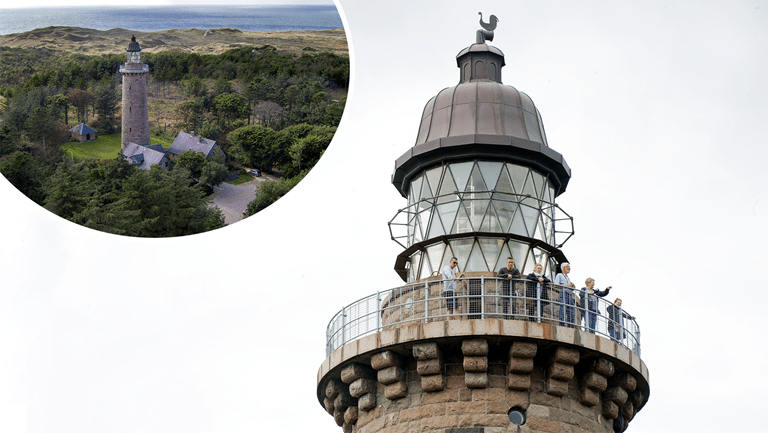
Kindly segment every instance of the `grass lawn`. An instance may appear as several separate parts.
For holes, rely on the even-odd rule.
[[[241,174],[235,179],[225,182],[234,185],[240,185],[248,182],[254,179],[254,176],[246,173],[247,174]]]
[[[69,142],[60,146],[66,156],[71,156],[76,159],[85,159],[90,158],[104,160],[110,160],[115,158],[119,154],[121,137],[120,133],[106,135],[98,135],[97,139],[92,141],[83,143],[73,142]],[[173,142],[168,140],[151,135],[151,144],[159,144],[166,148],[170,147]]]

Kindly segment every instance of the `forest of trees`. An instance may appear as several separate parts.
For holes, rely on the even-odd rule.
[[[282,175],[278,182],[267,182],[246,214],[251,215],[285,194],[317,162],[330,143],[344,109],[349,78],[349,58],[307,49],[301,57],[279,53],[273,46],[235,48],[219,55],[164,52],[142,55],[142,61],[150,66],[150,84],[156,99],[169,98],[169,112],[155,114],[150,107],[151,131],[170,140],[181,130],[217,140],[228,157],[223,161],[204,162],[194,155],[180,155],[167,173],[158,169],[138,170],[118,156],[108,160],[74,160],[65,156],[59,146],[69,140],[68,129],[83,121],[104,135],[120,132],[120,76],[117,69],[125,60],[124,55],[86,55],[53,53],[43,49],[16,49],[0,46],[0,173],[29,198],[64,218],[99,230],[133,236],[179,236],[213,229],[224,225],[220,210],[208,208],[207,194],[231,172],[238,172],[243,165]]]

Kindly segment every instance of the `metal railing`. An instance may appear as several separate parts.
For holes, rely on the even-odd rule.
[[[542,284],[528,279],[508,280],[491,277],[474,277],[457,280],[453,291],[444,289],[450,288],[450,282],[435,278],[376,293],[345,306],[329,322],[326,333],[326,355],[350,342],[404,323],[419,321],[428,322],[432,321],[493,318],[536,322],[576,328],[609,338],[640,355],[640,330],[635,318],[621,308],[606,300],[593,295],[585,297],[583,291],[553,284]]]

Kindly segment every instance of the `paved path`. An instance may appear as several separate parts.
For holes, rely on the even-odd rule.
[[[239,185],[233,185],[225,182],[216,188],[211,197],[214,205],[220,208],[228,225],[243,219],[243,214],[249,202],[255,198],[255,189],[258,184],[266,180],[276,180],[272,176],[264,175],[260,177],[255,177],[249,182]]]

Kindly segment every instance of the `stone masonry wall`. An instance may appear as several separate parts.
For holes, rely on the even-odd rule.
[[[147,73],[140,71],[124,71],[122,74],[123,83],[122,92],[122,110],[121,114],[122,120],[121,145],[121,149],[130,142],[145,146],[150,146],[150,133],[148,117],[147,90]]]
[[[637,359],[626,364],[624,351],[620,355],[607,338],[585,343],[595,349],[557,341],[571,337],[575,343],[580,337],[577,331],[545,324],[525,323],[523,329],[548,338],[521,338],[490,331],[508,321],[488,319],[480,321],[460,321],[470,327],[462,332],[450,332],[449,323],[422,324],[420,330],[398,329],[391,344],[381,345],[382,335],[378,336],[378,347],[370,351],[360,351],[346,361],[339,359],[335,368],[322,369],[317,391],[322,404],[345,433],[497,433],[508,432],[531,433],[605,433],[622,432],[648,399],[649,389],[644,364],[637,370]],[[527,422],[519,429],[510,422],[507,414],[511,407],[526,410]],[[444,326],[443,338],[414,338],[436,333],[426,329]]]

